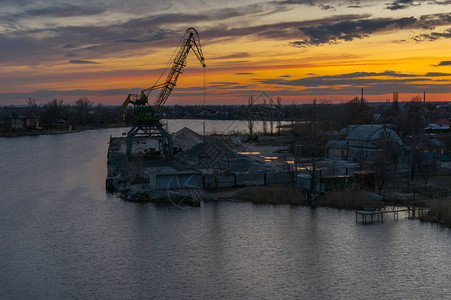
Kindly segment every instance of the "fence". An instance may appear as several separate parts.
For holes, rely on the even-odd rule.
[[[424,196],[426,196],[434,198],[441,198],[446,197],[450,194],[448,189],[442,188],[433,187],[432,185],[422,185],[413,183],[405,182],[395,182],[394,184],[393,182],[393,187],[397,192],[408,193],[412,193]]]
[[[242,186],[252,186],[267,185],[278,184],[291,183],[293,176],[291,172],[281,172],[279,173],[259,173],[243,174],[221,175],[203,175],[202,178],[203,187],[208,189],[209,188],[220,188]]]

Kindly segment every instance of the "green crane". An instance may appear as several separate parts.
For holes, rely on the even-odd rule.
[[[162,152],[168,157],[173,157],[172,139],[168,132],[164,129],[161,123],[161,110],[168,99],[177,82],[179,75],[183,73],[183,69],[186,65],[186,59],[191,49],[205,69],[206,66],[202,51],[198,32],[193,28],[188,28],[180,42],[178,47],[170,69],[166,68],[152,87],[142,90],[140,94],[129,94],[120,109],[121,115],[130,103],[134,105],[134,121],[132,129],[127,133],[127,155],[131,161],[133,140],[136,135],[145,136],[158,136],[162,138]],[[160,91],[152,106],[148,103],[152,92],[158,90]],[[160,80],[168,70],[168,74],[165,81],[161,83]]]

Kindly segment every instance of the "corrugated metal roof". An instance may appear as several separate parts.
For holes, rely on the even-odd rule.
[[[330,142],[329,140],[325,146],[326,149],[347,149],[349,146],[348,142],[346,141],[330,140]]]
[[[383,125],[361,125],[356,127],[347,135],[346,140],[354,140],[367,141],[371,140],[372,137],[378,130],[383,129]]]
[[[396,142],[400,145],[402,145],[402,141],[398,134],[392,129],[389,126],[381,124],[372,124],[370,125],[359,125],[354,128],[345,138],[349,143],[350,147],[372,148],[374,147],[373,143],[383,138],[390,141]],[[377,133],[384,131],[388,134],[381,137],[381,136]]]

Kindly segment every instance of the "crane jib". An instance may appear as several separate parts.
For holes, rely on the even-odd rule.
[[[153,87],[141,91],[140,95],[129,95],[121,107],[121,114],[130,102],[133,104],[135,109],[135,122],[159,122],[160,118],[160,113],[162,108],[172,92],[176,85],[179,75],[183,73],[183,69],[186,65],[186,60],[190,50],[192,50],[204,68],[206,67],[201,47],[199,36],[197,30],[193,28],[188,28],[185,34],[181,40],[178,48],[175,53],[177,53],[167,74],[165,82],[161,83],[155,83]],[[149,105],[149,97],[153,90],[160,90],[160,91],[154,102],[153,106]]]

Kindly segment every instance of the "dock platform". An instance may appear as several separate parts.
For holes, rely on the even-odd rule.
[[[381,210],[369,209],[355,211],[356,217],[356,222],[359,222],[359,218],[362,224],[370,224],[374,222],[383,222],[384,218],[384,214],[393,214],[394,220],[398,220],[399,216],[399,212],[408,212],[408,218],[415,218],[417,215],[420,216],[428,209],[415,207],[404,207],[388,209]]]

